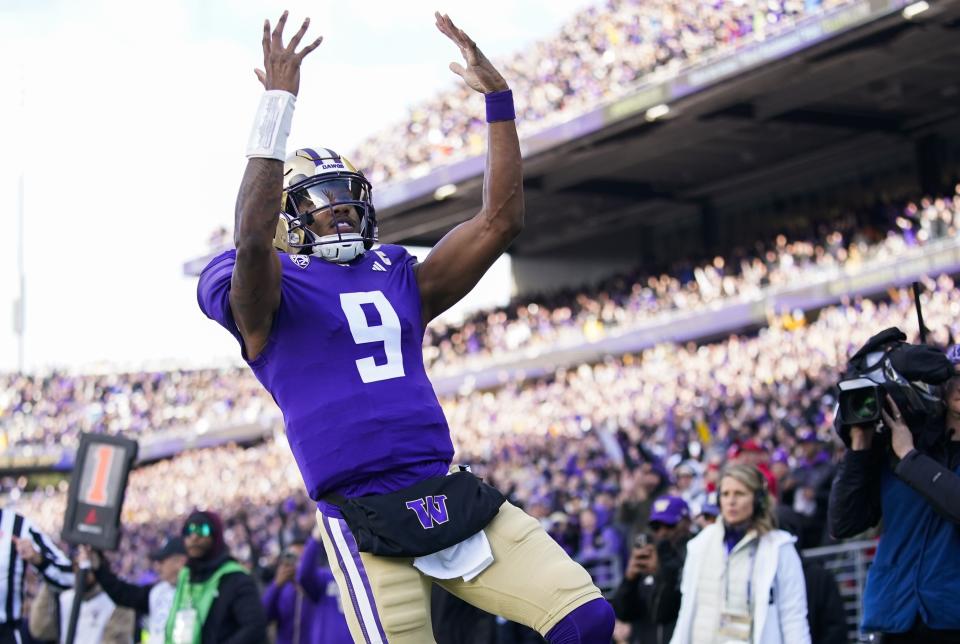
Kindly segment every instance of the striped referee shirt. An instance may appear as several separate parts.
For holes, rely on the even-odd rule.
[[[0,508],[0,625],[22,619],[24,588],[25,561],[18,556],[13,537],[30,538],[43,557],[43,561],[37,568],[46,581],[57,589],[65,589],[73,586],[75,578],[70,560],[54,543],[49,537],[41,532],[26,518],[12,510]]]

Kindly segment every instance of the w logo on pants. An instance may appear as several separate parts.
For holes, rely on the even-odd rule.
[[[446,495],[439,495],[435,496],[430,496],[406,502],[406,508],[415,511],[419,521],[424,529],[431,529],[437,524],[441,524],[446,523],[449,519],[446,504]]]

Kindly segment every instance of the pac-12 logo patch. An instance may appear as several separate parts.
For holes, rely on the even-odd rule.
[[[300,268],[305,269],[309,266],[311,258],[310,256],[302,255],[297,255],[291,254],[287,256],[289,256],[292,262]]]

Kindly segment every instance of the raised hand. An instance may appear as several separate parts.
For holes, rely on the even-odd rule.
[[[262,45],[264,57],[264,69],[255,69],[255,74],[267,90],[285,90],[297,96],[299,90],[300,74],[300,66],[304,57],[318,47],[323,40],[322,35],[298,52],[295,51],[305,34],[310,22],[309,18],[305,19],[299,30],[293,36],[287,46],[283,45],[282,39],[283,31],[289,13],[285,10],[271,33],[269,20],[264,21]]]
[[[886,395],[887,407],[880,409],[884,424],[891,430],[891,445],[898,458],[904,458],[914,447],[913,435],[905,422],[899,409],[892,397]]]
[[[102,562],[101,553],[88,545],[81,545],[78,549],[78,562],[81,568],[85,568],[84,563],[89,563],[89,568],[93,570],[98,570],[101,566]]]
[[[449,68],[463,79],[467,85],[476,91],[485,94],[505,90],[509,88],[505,80],[472,40],[460,29],[453,22],[448,16],[435,12],[436,23],[437,29],[457,45],[467,65],[466,69],[456,62],[450,63]]]
[[[13,535],[12,540],[15,546],[18,556],[28,563],[35,565],[39,565],[43,562],[43,558],[41,554],[34,544],[33,541],[27,538],[19,538]]]

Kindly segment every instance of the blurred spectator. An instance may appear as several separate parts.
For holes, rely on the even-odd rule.
[[[744,464],[727,465],[721,476],[719,497],[723,522],[709,526],[689,542],[681,582],[682,602],[672,642],[676,644],[719,641],[800,644],[811,642],[807,618],[807,605],[801,561],[794,547],[795,537],[774,528],[773,499],[767,490],[766,479],[756,467]]]
[[[262,644],[266,639],[266,619],[255,582],[246,571],[230,555],[226,547],[220,517],[212,512],[196,510],[189,515],[184,524],[182,533],[188,558],[185,568],[180,572],[167,627],[167,639],[176,644],[223,643],[238,644]]]
[[[270,582],[264,591],[262,601],[268,624],[276,624],[276,644],[297,644],[320,641],[313,638],[313,623],[316,610],[316,604],[313,598],[307,595],[296,577],[304,551],[304,543],[294,542],[288,545],[278,558],[274,579]]]
[[[135,628],[136,616],[133,610],[117,606],[99,585],[92,571],[84,570],[86,589],[81,599],[74,642],[99,642],[103,644],[132,644]],[[66,641],[69,629],[69,621],[74,598],[74,589],[65,590],[57,595],[55,588],[44,583],[31,608],[29,627],[31,637],[40,640],[56,641],[62,644]],[[75,560],[74,571],[80,570]]]
[[[150,559],[154,562],[159,580],[153,583],[142,585],[135,585],[120,580],[111,570],[108,561],[98,552],[86,550],[96,580],[108,596],[116,605],[133,609],[140,615],[146,616],[148,638],[150,642],[164,642],[166,626],[173,601],[179,575],[186,562],[186,550],[182,539],[176,536],[167,539],[161,548],[150,553]]]
[[[319,533],[319,527],[314,521],[314,531],[308,538],[296,571],[296,581],[308,598],[314,605],[310,637],[308,641],[317,644],[336,644],[349,640],[350,636],[342,605],[342,600]]]
[[[647,530],[651,507],[655,499],[663,494],[669,486],[669,479],[665,470],[658,460],[651,454],[645,453],[646,460],[636,469],[635,473],[625,472],[623,476],[624,481],[621,495],[620,514],[620,522],[629,528],[629,535],[631,539],[633,535]]]
[[[673,475],[675,488],[681,498],[685,501],[692,512],[699,512],[700,508],[706,500],[706,492],[703,486],[703,482],[690,462],[682,462],[674,468]]]
[[[598,523],[597,516],[593,509],[584,509],[579,513],[580,536],[580,544],[573,558],[590,572],[597,586],[602,590],[611,590],[619,584],[622,567],[621,553],[623,545],[622,539],[617,530],[611,525]]]
[[[766,448],[755,438],[749,438],[741,445],[732,447],[731,461],[755,467],[764,475],[770,492],[775,498],[778,497],[777,480],[770,467],[769,462],[769,455]]]
[[[817,644],[846,644],[849,640],[843,599],[840,594],[836,579],[833,574],[813,559],[802,555],[803,550],[810,546],[803,541],[802,531],[803,525],[798,521],[781,521],[781,529],[797,537],[796,547],[801,558],[806,590],[807,604],[807,619],[812,641]]]
[[[699,511],[695,517],[695,522],[698,532],[715,523],[720,513],[716,492],[713,492],[708,495],[706,500],[700,507]]]
[[[654,501],[649,523],[653,541],[647,544],[645,539],[634,543],[625,575],[612,600],[617,618],[632,623],[631,643],[667,644],[672,637],[681,602],[680,575],[685,561],[687,541],[692,537],[689,505],[679,496],[663,496]]]
[[[807,547],[817,547],[829,538],[827,526],[827,515],[830,491],[836,470],[831,453],[814,431],[806,430],[798,435],[799,451],[796,467],[792,469],[788,475],[793,493],[792,510],[803,519],[803,536]]]

